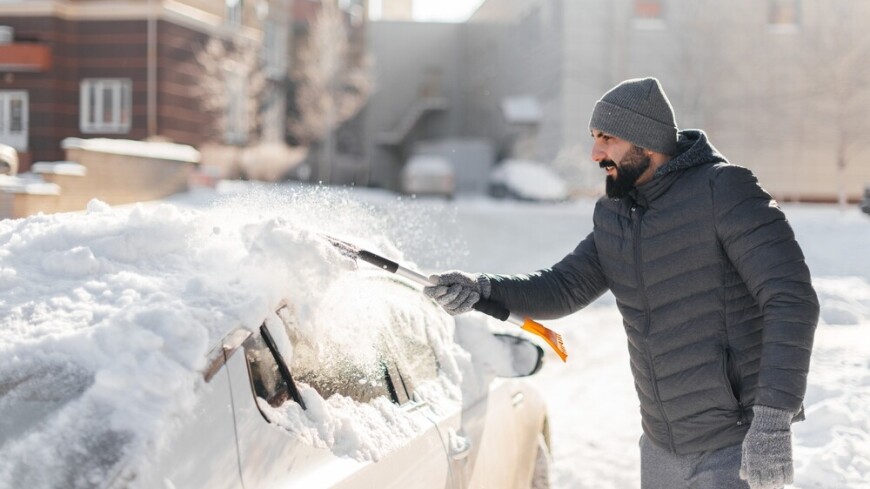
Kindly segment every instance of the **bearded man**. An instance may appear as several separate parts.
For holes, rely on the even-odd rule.
[[[594,142],[591,157],[606,173],[606,195],[595,204],[593,230],[573,251],[553,267],[528,274],[509,276],[452,271],[431,276],[434,285],[424,291],[451,314],[465,313],[483,296],[519,314],[537,319],[559,318],[584,308],[609,289],[615,296],[627,335],[633,377],[641,408],[641,484],[643,489],[712,488],[776,489],[793,482],[791,423],[803,419],[803,402],[819,305],[803,255],[785,215],[748,169],[728,163],[700,130],[678,130],[672,108],[657,78],[629,79],[609,90],[594,106],[589,127]]]

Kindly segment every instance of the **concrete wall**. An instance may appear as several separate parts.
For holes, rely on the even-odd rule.
[[[464,101],[461,86],[461,69],[462,25],[445,23],[422,23],[391,21],[370,22],[369,40],[371,53],[374,59],[373,76],[375,88],[365,112],[366,156],[370,166],[370,184],[393,189],[398,188],[398,174],[415,141],[448,137],[460,135],[462,126],[462,108]],[[383,135],[403,126],[422,100],[444,97],[449,109],[424,111],[409,130],[407,138],[397,145],[380,144]]]

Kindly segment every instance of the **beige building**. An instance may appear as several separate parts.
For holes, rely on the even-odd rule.
[[[863,185],[870,181],[870,32],[864,26],[870,22],[870,2],[843,0],[486,0],[467,23],[443,27],[420,26],[406,29],[393,23],[373,23],[372,49],[379,65],[375,82],[387,96],[375,97],[370,107],[377,116],[368,129],[373,144],[370,156],[401,164],[401,150],[386,148],[372,137],[398,121],[417,102],[411,97],[396,97],[394,87],[419,86],[424,72],[434,66],[443,74],[441,86],[448,105],[439,112],[429,112],[404,132],[401,148],[408,148],[416,138],[485,137],[497,142],[502,156],[517,152],[548,162],[575,162],[577,185],[594,187],[601,179],[588,159],[588,117],[596,99],[621,79],[653,75],[661,80],[675,108],[680,128],[704,128],[714,145],[734,163],[752,168],[764,186],[780,200],[824,201],[859,200]],[[525,119],[512,119],[510,108],[520,100],[532,109],[519,112]],[[392,55],[399,50],[409,63],[404,71],[392,65]],[[386,98],[389,109],[375,106]]]

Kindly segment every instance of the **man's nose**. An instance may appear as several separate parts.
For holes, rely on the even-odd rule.
[[[597,142],[592,146],[591,157],[594,162],[599,162],[607,159],[607,154],[600,148]]]

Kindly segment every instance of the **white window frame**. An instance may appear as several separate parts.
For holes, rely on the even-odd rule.
[[[24,152],[28,150],[29,105],[28,91],[18,90],[0,90],[0,143],[6,144],[13,147],[18,151]],[[21,101],[20,130],[12,131],[11,106],[14,100]]]
[[[124,134],[131,130],[132,122],[132,80],[125,78],[86,78],[81,80],[80,89],[80,129],[82,133]],[[102,94],[108,91],[111,98],[112,112],[107,121],[102,119],[105,113],[104,108],[105,99]],[[97,94],[96,99],[92,101],[92,93]],[[91,113],[92,105],[95,110]]]

